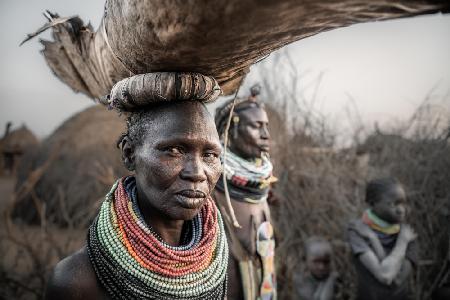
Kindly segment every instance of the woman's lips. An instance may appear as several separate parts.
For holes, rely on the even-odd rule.
[[[261,145],[260,148],[260,150],[264,152],[268,152],[270,150],[270,146],[268,145]]]
[[[176,194],[176,200],[180,205],[182,207],[188,209],[198,209],[202,207],[206,199],[206,194],[203,192],[196,190],[183,190],[177,193]]]

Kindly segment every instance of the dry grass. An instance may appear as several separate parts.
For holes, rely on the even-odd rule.
[[[389,175],[399,178],[408,192],[410,211],[410,221],[419,234],[420,261],[415,278],[415,291],[418,299],[428,299],[432,291],[439,283],[437,274],[449,271],[445,262],[448,251],[448,230],[449,226],[448,211],[450,188],[447,183],[450,179],[450,148],[448,142],[443,140],[424,141],[400,139],[400,143],[390,141],[391,135],[378,135],[369,138],[370,152],[363,155],[357,155],[355,149],[340,152],[326,151],[321,152],[294,147],[284,148],[282,154],[273,157],[281,180],[277,190],[284,197],[284,201],[274,209],[274,213],[279,241],[278,256],[280,295],[280,299],[296,299],[292,295],[292,276],[302,262],[303,243],[310,235],[323,235],[331,241],[335,251],[335,268],[341,275],[339,283],[340,299],[348,299],[353,296],[355,279],[350,260],[350,254],[345,235],[345,226],[349,220],[359,216],[364,208],[363,195],[365,184],[370,178]],[[372,140],[378,138],[378,143]]]
[[[301,78],[287,56],[276,61],[276,65],[284,65],[283,70],[291,73],[292,81],[282,81],[269,75],[280,73],[266,70],[263,74],[268,102],[271,134],[274,140],[272,156],[280,181],[276,187],[277,192],[283,199],[281,204],[273,208],[278,244],[278,276],[280,299],[297,299],[293,294],[292,279],[302,262],[304,240],[312,235],[321,235],[331,240],[335,253],[334,261],[336,270],[340,273],[337,299],[353,299],[355,291],[355,277],[349,247],[346,241],[346,225],[350,219],[359,217],[365,207],[364,190],[366,182],[374,177],[385,176],[397,177],[403,184],[408,194],[410,210],[409,221],[419,234],[420,260],[414,278],[414,293],[417,299],[429,299],[435,288],[442,284],[442,280],[449,271],[448,259],[449,243],[450,163],[450,131],[448,120],[440,119],[428,97],[409,121],[391,128],[388,132],[383,133],[376,129],[370,130],[358,122],[353,122],[352,146],[345,149],[336,148],[336,142],[340,137],[323,116],[315,110],[317,91],[312,92],[312,98],[305,97],[298,85]],[[358,121],[359,116],[350,113],[348,117]],[[319,88],[321,73],[317,81],[315,89]],[[450,98],[445,98],[443,103],[448,106]]]

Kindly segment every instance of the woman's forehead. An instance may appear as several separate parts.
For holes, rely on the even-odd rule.
[[[246,109],[239,112],[238,115],[245,120],[251,121],[255,121],[268,122],[268,117],[266,112],[264,108],[255,106],[256,107],[251,107]]]
[[[332,252],[332,250],[330,246],[326,244],[315,244],[314,246],[310,248],[308,252],[306,254],[307,257],[311,259],[322,258],[327,258],[331,256]]]
[[[218,140],[218,136],[214,121],[204,106],[200,105],[195,105],[188,104],[184,105],[177,105],[159,112],[157,116],[149,123],[147,127],[145,140],[149,142],[176,139],[185,139],[186,141],[193,140]]]
[[[405,198],[406,196],[406,194],[403,188],[400,184],[396,184],[391,186],[386,190],[385,195],[389,197],[386,198],[394,198],[394,200],[398,198]]]

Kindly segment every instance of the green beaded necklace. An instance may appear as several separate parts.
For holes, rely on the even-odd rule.
[[[170,247],[153,234],[151,228],[145,228],[144,222],[139,218],[140,214],[133,202],[133,193],[128,193],[125,184],[134,184],[134,178],[129,177],[117,181],[101,206],[99,214],[91,226],[88,237],[88,253],[92,264],[99,280],[113,299],[223,299],[226,294],[226,277],[228,261],[228,248],[222,218],[213,201],[209,199],[197,216],[198,220],[191,222],[192,229],[188,231],[191,235],[195,233],[202,235],[198,238],[187,238],[191,242],[183,247]],[[194,228],[200,224],[201,228]]]

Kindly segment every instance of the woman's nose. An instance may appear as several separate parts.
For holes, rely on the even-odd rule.
[[[183,169],[180,174],[180,178],[194,182],[199,182],[204,181],[207,179],[204,167],[203,168],[203,163],[200,157],[194,156],[192,156],[186,159],[188,160],[186,161]]]
[[[398,206],[400,207],[397,207],[397,214],[403,216],[406,214],[406,208],[402,206]]]
[[[264,139],[269,139],[270,137],[270,132],[269,134],[268,126],[267,125],[263,125],[261,128],[261,138]]]

